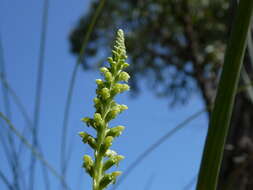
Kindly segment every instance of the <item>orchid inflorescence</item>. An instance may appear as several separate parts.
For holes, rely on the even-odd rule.
[[[86,117],[81,120],[86,123],[88,127],[90,126],[96,130],[96,138],[85,132],[79,132],[83,142],[88,144],[94,151],[94,161],[90,155],[85,155],[83,159],[83,166],[88,174],[93,178],[93,190],[104,190],[110,183],[115,183],[116,179],[121,173],[119,170],[111,173],[106,173],[106,171],[115,165],[117,166],[124,156],[118,154],[110,148],[115,137],[117,137],[121,134],[125,127],[120,125],[115,127],[109,127],[109,122],[122,112],[129,108],[125,105],[117,104],[114,100],[115,96],[125,91],[129,90],[129,85],[125,83],[130,79],[129,73],[122,71],[130,65],[126,61],[127,58],[124,40],[124,35],[123,30],[119,29],[117,32],[115,43],[112,52],[112,57],[108,58],[109,67],[103,67],[99,69],[104,77],[104,80],[98,79],[96,81],[97,86],[96,93],[94,100],[95,113],[93,118]]]

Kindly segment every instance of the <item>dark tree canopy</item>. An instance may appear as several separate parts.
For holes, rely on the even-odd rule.
[[[224,51],[224,44],[227,34],[228,9],[229,5],[228,1],[198,0],[139,0],[123,1],[107,0],[101,15],[97,23],[86,52],[86,60],[91,57],[104,55],[109,56],[108,47],[117,28],[123,28],[126,33],[126,42],[131,64],[130,72],[132,77],[131,86],[138,91],[138,82],[140,77],[145,77],[148,81],[149,86],[159,95],[172,97],[171,102],[182,101],[189,99],[189,95],[197,88],[199,88],[205,102],[209,105],[214,93],[212,87],[215,83],[218,69],[222,62]],[[70,36],[72,53],[78,54],[80,50],[83,37],[90,20],[94,13],[98,3],[98,1],[91,5],[90,11],[80,21],[78,25],[73,31]],[[92,68],[92,63],[85,61],[83,65],[86,68]]]

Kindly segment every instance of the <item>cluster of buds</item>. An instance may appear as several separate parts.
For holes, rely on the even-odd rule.
[[[87,117],[82,119],[88,126],[90,126],[96,130],[97,136],[95,137],[85,132],[79,132],[83,142],[88,144],[94,151],[94,161],[90,155],[85,155],[83,160],[84,160],[83,166],[88,174],[93,178],[93,190],[101,190],[106,188],[110,183],[115,183],[116,179],[121,173],[119,170],[111,173],[106,173],[106,171],[115,165],[117,166],[124,156],[118,154],[110,148],[115,137],[117,137],[121,134],[125,127],[123,126],[109,127],[109,122],[122,112],[128,108],[127,106],[118,104],[114,101],[114,97],[118,94],[130,89],[127,83],[130,77],[128,73],[122,70],[129,66],[126,62],[127,57],[126,54],[126,50],[124,40],[124,34],[122,30],[118,30],[114,47],[112,51],[112,57],[108,58],[109,67],[103,67],[100,69],[101,73],[104,77],[104,80],[98,79],[96,81],[97,86],[96,95],[97,95],[94,99],[94,106],[96,110],[92,119]]]

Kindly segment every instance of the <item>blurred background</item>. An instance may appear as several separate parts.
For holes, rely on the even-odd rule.
[[[118,28],[125,30],[128,55],[131,91],[117,97],[118,102],[128,105],[129,109],[118,117],[112,124],[126,125],[126,130],[115,142],[112,148],[126,157],[118,167],[124,173],[115,185],[108,188],[121,190],[138,189],[148,190],[157,189],[188,190],[195,189],[195,185],[212,105],[231,23],[236,7],[236,1],[186,0],[141,0],[117,1],[113,0],[35,1],[1,0],[0,5],[0,140],[0,189],[9,190],[91,189],[91,180],[82,167],[82,158],[84,154],[92,154],[91,149],[83,143],[78,135],[79,131],[91,130],[80,121],[84,116],[92,116],[94,112],[93,101],[95,94],[95,79],[100,78],[98,67],[106,64],[106,57],[111,55],[112,41]],[[236,103],[231,132],[228,142],[221,177],[221,190],[228,185],[240,185],[242,190],[251,189],[250,177],[253,171],[249,169],[249,162],[252,133],[250,126],[252,118],[252,92],[249,86],[252,69],[250,52],[249,50],[245,60],[245,66]],[[252,47],[249,42],[248,50]]]

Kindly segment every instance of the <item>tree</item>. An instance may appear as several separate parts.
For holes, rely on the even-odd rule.
[[[224,53],[226,40],[228,36],[230,23],[234,12],[234,8],[236,4],[235,0],[230,1],[198,0],[137,0],[121,1],[107,0],[101,16],[97,23],[87,48],[86,60],[83,63],[83,68],[88,69],[94,68],[86,61],[90,58],[103,54],[105,50],[112,38],[113,31],[120,27],[126,31],[126,41],[132,67],[129,71],[132,77],[131,84],[137,92],[138,90],[138,78],[143,77],[147,79],[151,88],[157,95],[170,97],[170,103],[186,102],[190,94],[195,93],[197,90],[202,96],[203,100],[207,107],[211,107],[214,99],[219,75]],[[230,135],[227,144],[220,180],[220,189],[233,189],[240,190],[253,189],[253,183],[249,181],[253,176],[253,134],[250,125],[253,119],[252,104],[245,92],[241,92],[237,97],[233,117]],[[92,5],[88,14],[82,17],[78,25],[71,34],[70,39],[73,53],[77,54],[80,50],[83,36],[94,11],[99,1],[95,1]],[[245,64],[248,74],[253,74],[250,64]],[[246,59],[245,63],[250,63]]]

